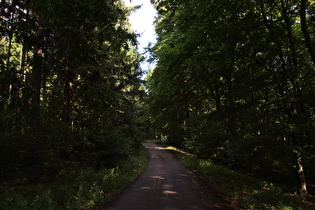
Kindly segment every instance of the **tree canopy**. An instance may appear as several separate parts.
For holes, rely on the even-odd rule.
[[[315,48],[315,1],[311,0],[189,0],[151,0],[158,13],[156,20],[157,44],[148,48],[157,67],[147,75],[148,79],[145,89],[140,78],[142,74],[139,62],[144,60],[137,51],[137,34],[131,31],[127,17],[134,8],[127,8],[121,0],[1,0],[0,5],[0,134],[0,182],[19,180],[23,183],[43,182],[57,178],[62,171],[91,168],[95,171],[105,168],[116,167],[120,161],[136,153],[144,137],[152,134],[174,145],[190,151],[202,158],[209,159],[218,164],[288,186],[291,191],[298,190],[303,197],[314,190],[315,170]],[[151,124],[147,123],[150,116]]]
[[[29,180],[40,179],[43,171],[54,173],[65,167],[64,161],[80,162],[81,166],[107,167],[113,165],[122,158],[134,152],[140,144],[141,134],[137,126],[136,103],[141,97],[142,93],[139,89],[141,71],[139,67],[140,56],[137,51],[137,35],[130,30],[127,18],[131,8],[127,8],[120,0],[97,0],[93,1],[69,0],[56,1],[52,0],[13,1],[9,0],[0,2],[1,8],[0,91],[0,127],[1,139],[0,143],[1,169],[0,178],[5,180],[19,175],[18,170]],[[28,175],[29,168],[34,171]]]
[[[233,0],[212,1],[206,0],[197,1],[169,0],[152,0],[158,12],[156,27],[159,42],[151,49],[153,58],[157,60],[157,65],[148,82],[150,108],[153,121],[158,129],[160,135],[170,143],[193,151],[202,157],[214,159],[218,164],[222,164],[281,183],[299,187],[301,194],[305,195],[314,177],[314,125],[314,95],[315,63],[313,58],[314,32],[314,17],[315,5],[313,1],[302,0],[278,1],[265,0],[261,1]]]

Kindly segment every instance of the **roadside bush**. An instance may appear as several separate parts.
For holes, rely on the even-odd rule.
[[[146,151],[142,146],[137,154],[130,155],[119,162],[115,167],[109,168],[103,168],[99,170],[90,167],[82,168],[77,164],[68,162],[67,166],[61,171],[53,182],[47,183],[44,182],[35,184],[26,183],[25,180],[13,180],[3,183],[0,187],[0,201],[2,209],[18,210],[29,209],[39,210],[44,209],[80,209],[89,207],[90,208],[99,204],[105,206],[127,185],[140,173],[146,164]]]

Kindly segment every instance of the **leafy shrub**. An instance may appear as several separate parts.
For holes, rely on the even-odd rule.
[[[105,205],[138,175],[144,167],[147,161],[146,156],[146,152],[142,146],[138,153],[131,155],[117,163],[116,167],[108,168],[103,168],[99,170],[90,167],[84,168],[80,168],[80,165],[69,162],[66,168],[59,172],[59,174],[55,181],[48,183],[44,183],[30,184],[25,182],[25,180],[16,180],[4,183],[0,187],[0,198],[1,208],[13,210],[16,209],[20,210],[25,209],[80,209],[88,207],[92,207],[100,203]]]

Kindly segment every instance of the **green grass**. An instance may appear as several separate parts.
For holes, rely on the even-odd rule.
[[[31,185],[23,183],[23,180],[17,181],[17,180],[5,183],[1,183],[0,190],[0,209],[8,209],[12,210],[17,209],[21,210],[26,209],[38,210],[45,209],[91,209],[98,205],[101,206],[105,206],[140,174],[147,162],[146,151],[143,147],[140,154],[132,156],[122,161],[114,168],[108,169],[104,169],[97,171],[93,168],[77,169],[72,166],[72,170],[63,171],[53,183],[47,184],[37,184]]]
[[[302,198],[296,195],[292,195],[285,192],[282,187],[241,173],[236,171],[233,171],[222,166],[215,165],[209,160],[198,159],[192,155],[173,147],[167,147],[167,149],[173,151],[180,159],[183,164],[193,171],[205,178],[210,185],[223,196],[235,201],[241,209],[281,209],[285,210],[308,209],[315,209],[315,205],[310,202],[303,202]]]

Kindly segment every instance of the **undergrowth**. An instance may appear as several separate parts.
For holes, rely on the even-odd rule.
[[[28,209],[37,210],[47,209],[45,210],[60,209],[91,209],[98,205],[106,206],[121,190],[134,180],[143,169],[147,162],[146,155],[146,151],[143,147],[141,151],[138,155],[134,155],[123,160],[114,168],[97,170],[88,167],[83,169],[77,168],[73,166],[69,169],[60,173],[54,182],[47,184],[48,183],[35,184],[31,185],[23,183],[23,180],[16,180],[0,184],[0,197],[1,209],[19,210]]]
[[[199,174],[207,180],[210,185],[224,196],[228,197],[233,200],[236,201],[240,209],[281,209],[285,210],[308,209],[314,209],[315,205],[311,198],[302,199],[300,196],[287,193],[285,191],[282,187],[250,176],[224,167],[213,164],[210,160],[199,159],[194,156],[174,147],[167,147],[167,149],[172,150],[180,158],[181,162],[191,170]]]

